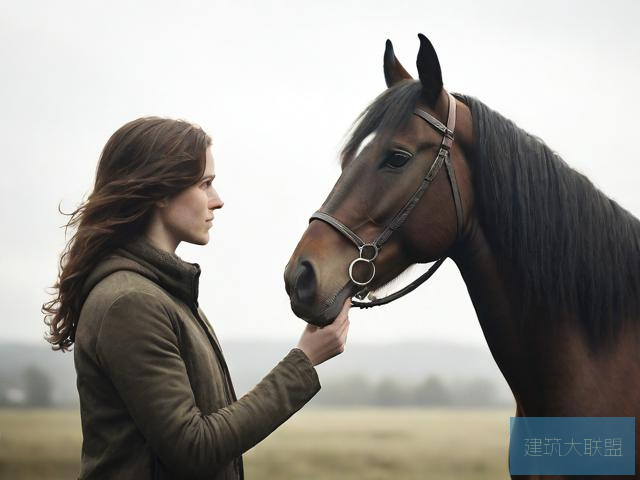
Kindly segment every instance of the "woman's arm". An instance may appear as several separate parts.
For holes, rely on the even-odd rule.
[[[141,292],[131,292],[119,297],[108,309],[101,323],[97,338],[96,352],[98,360],[120,394],[133,420],[165,467],[186,477],[209,477],[215,472],[265,438],[316,394],[320,387],[317,375],[309,358],[299,349],[294,349],[250,392],[229,406],[205,416],[196,405],[185,366],[179,350],[177,337],[169,314],[160,300],[153,295]]]

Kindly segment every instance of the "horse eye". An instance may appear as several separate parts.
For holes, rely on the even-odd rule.
[[[404,166],[410,159],[412,155],[408,152],[399,150],[390,151],[385,160],[383,165],[392,168],[400,168]]]

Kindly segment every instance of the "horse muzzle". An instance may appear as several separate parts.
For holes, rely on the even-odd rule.
[[[313,325],[321,327],[331,324],[339,312],[345,300],[353,295],[353,286],[350,282],[328,299],[322,300],[318,298],[318,281],[317,274],[312,262],[305,259],[299,259],[286,266],[284,278],[286,291],[289,296],[292,310],[296,316]]]

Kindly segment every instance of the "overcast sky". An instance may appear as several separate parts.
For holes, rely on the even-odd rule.
[[[74,208],[91,189],[98,156],[108,137],[121,125],[139,116],[154,115],[185,118],[201,125],[213,136],[218,190],[226,204],[218,215],[207,247],[181,246],[177,254],[202,266],[200,302],[222,340],[247,338],[296,340],[304,325],[290,311],[282,280],[283,269],[312,212],[319,207],[340,173],[336,157],[347,129],[361,110],[385,88],[382,70],[383,43],[390,37],[401,61],[414,76],[419,31],[429,36],[438,52],[446,89],[475,96],[544,140],[570,164],[635,215],[640,217],[640,148],[637,135],[640,75],[640,3],[633,1],[403,1],[391,2],[349,1],[173,2],[75,1],[3,1],[0,17],[0,120],[2,249],[0,340],[40,341],[45,330],[39,310],[56,275],[57,257],[64,244],[63,217],[57,213],[59,201],[66,212]],[[395,304],[369,311],[353,311],[350,342],[383,342],[426,339],[478,344],[485,343],[464,285],[455,266],[449,260],[429,283]]]

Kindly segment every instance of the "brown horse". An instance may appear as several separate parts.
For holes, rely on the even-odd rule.
[[[429,40],[421,35],[417,62],[419,80],[413,80],[396,58],[389,40],[384,57],[384,73],[388,88],[362,114],[343,151],[341,176],[303,235],[285,270],[285,282],[293,311],[309,323],[321,326],[330,322],[346,298],[373,291],[393,279],[411,265],[449,256],[456,264],[464,280],[492,355],[514,394],[518,416],[597,416],[636,417],[640,412],[640,222],[567,165],[550,147],[475,99],[461,95],[450,96],[444,89],[438,57]],[[439,160],[447,136],[455,138],[443,154],[452,171],[443,168],[432,178],[423,196],[414,195]],[[391,224],[396,224],[384,245],[359,254],[354,245],[374,243]],[[611,141],[622,141],[606,123],[595,122],[593,133],[611,135]],[[413,199],[415,204],[399,227],[395,221]],[[436,118],[444,131],[417,111]],[[364,269],[364,273],[351,272],[349,266]],[[615,168],[614,159],[601,154]],[[636,432],[636,457],[640,441]],[[455,125],[449,125],[453,109]]]

